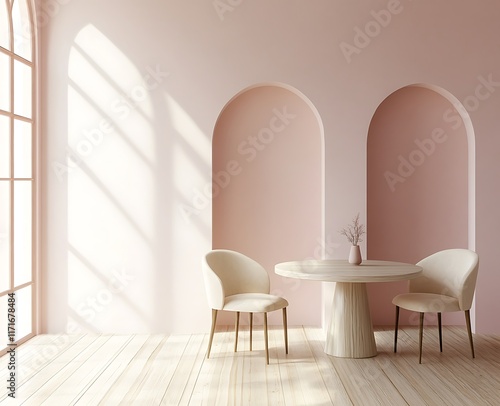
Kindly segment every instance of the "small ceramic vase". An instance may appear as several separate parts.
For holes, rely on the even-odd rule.
[[[356,246],[351,246],[350,251],[348,262],[351,264],[357,265],[361,264],[362,260],[361,253],[359,245],[354,245]]]

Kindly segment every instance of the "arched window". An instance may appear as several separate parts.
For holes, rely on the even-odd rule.
[[[28,0],[0,0],[0,338],[0,355],[13,345],[24,341],[35,335],[34,305],[35,301],[36,229],[36,144],[36,72],[34,14],[33,3]]]

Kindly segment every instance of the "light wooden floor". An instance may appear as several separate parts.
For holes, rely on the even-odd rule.
[[[248,351],[248,330],[240,331],[239,353],[233,353],[233,329],[221,327],[215,337],[211,359],[205,360],[208,334],[191,335],[79,336],[38,336],[18,348],[17,366],[19,370],[17,400],[6,398],[7,356],[0,358],[0,403],[8,405],[159,405],[330,405],[496,405],[500,405],[500,337],[475,335],[476,359],[471,359],[466,331],[459,327],[445,327],[444,332],[444,353],[439,353],[436,330],[432,326],[425,331],[423,365],[418,365],[417,331],[413,328],[401,329],[397,355],[392,352],[393,331],[380,329],[375,333],[379,352],[378,357],[357,360],[333,358],[323,353],[324,337],[320,328],[290,327],[289,332],[290,351],[287,357],[284,353],[282,329],[270,328],[270,366],[265,366],[262,331],[256,330],[254,336],[254,351]]]

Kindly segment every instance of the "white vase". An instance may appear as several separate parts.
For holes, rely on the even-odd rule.
[[[362,260],[361,253],[359,245],[354,245],[356,246],[351,246],[350,251],[348,262],[351,264],[357,265],[361,264]]]

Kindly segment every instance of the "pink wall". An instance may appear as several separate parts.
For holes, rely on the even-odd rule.
[[[413,263],[439,250],[455,247],[468,248],[468,163],[467,136],[465,126],[450,101],[433,90],[418,86],[409,86],[396,91],[383,101],[373,116],[368,135],[367,146],[367,254],[369,259],[385,259]],[[394,323],[392,297],[407,290],[406,283],[374,284],[369,287],[374,323],[388,325]],[[463,324],[463,315],[459,314],[455,317],[444,315],[444,323]],[[404,312],[401,321],[408,324],[408,317]]]
[[[290,301],[289,322],[293,324],[306,324],[321,325],[321,284],[279,277],[274,272],[274,265],[279,262],[310,258],[322,253],[318,249],[322,236],[322,129],[316,114],[304,98],[292,91],[278,85],[263,85],[243,91],[230,101],[221,114],[214,129],[213,146],[213,247],[231,249],[242,252],[258,261],[267,269],[271,279],[272,292],[285,297]],[[281,314],[272,314],[269,321],[281,323]],[[307,302],[302,302],[304,297],[308,298]]]
[[[467,230],[481,259],[476,298],[476,327],[479,332],[500,332],[498,289],[500,275],[497,271],[500,189],[496,187],[499,168],[500,55],[498,49],[500,6],[497,2],[380,0],[295,2],[279,0],[223,1],[227,6],[222,13],[212,2],[110,0],[103,2],[80,0],[39,0],[41,84],[42,192],[41,257],[43,331],[57,333],[66,330],[69,322],[89,331],[188,332],[208,330],[210,321],[200,270],[200,259],[212,246],[212,134],[222,110],[237,92],[259,83],[286,83],[306,95],[318,111],[324,130],[324,241],[329,258],[347,258],[349,246],[338,233],[358,211],[369,228],[374,228],[368,207],[367,136],[376,110],[390,93],[415,83],[432,84],[451,93],[467,111],[475,133],[472,154],[476,157],[474,194],[470,202],[475,206],[474,224]],[[307,291],[298,288],[293,300],[297,309],[312,300]],[[67,153],[93,140],[91,153],[72,159]],[[70,172],[61,179],[54,170],[54,163],[68,165]],[[109,290],[116,285],[116,271],[127,272],[121,290]],[[404,254],[417,259],[432,247]],[[89,313],[88,303],[98,299],[104,303]],[[87,138],[89,130],[105,131],[102,137]],[[395,148],[393,159],[412,151]],[[430,171],[430,159],[417,170]],[[304,245],[316,247],[316,234]],[[398,189],[418,180],[417,173]],[[286,170],[293,171],[293,160],[286,161]],[[327,309],[330,299],[327,293],[322,299]],[[374,311],[374,318],[386,310]],[[311,325],[318,315],[311,314]]]

